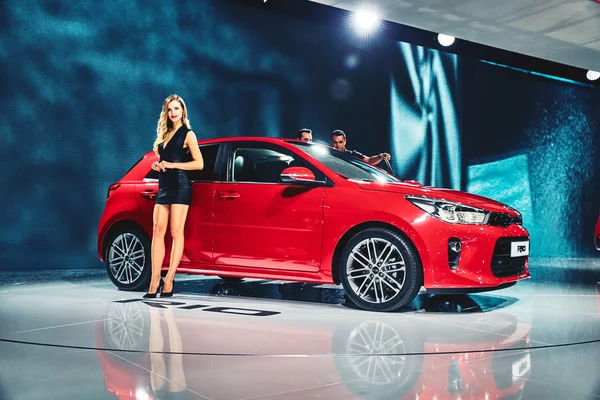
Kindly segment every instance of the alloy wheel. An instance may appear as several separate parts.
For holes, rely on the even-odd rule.
[[[121,284],[127,285],[137,281],[141,276],[146,264],[146,256],[144,247],[140,239],[132,233],[127,232],[119,235],[113,240],[109,249],[107,259],[110,273],[115,280]]]
[[[404,286],[406,275],[406,268],[404,259],[398,247],[388,240],[381,238],[368,238],[361,241],[352,248],[346,264],[346,274],[351,290],[364,301],[371,303],[386,303],[397,297]]]

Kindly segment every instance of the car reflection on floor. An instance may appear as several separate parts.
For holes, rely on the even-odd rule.
[[[403,323],[396,323],[366,312],[350,323],[321,319],[317,323],[289,318],[270,319],[255,330],[248,318],[218,318],[211,316],[174,312],[168,307],[152,307],[138,301],[110,304],[106,317],[97,323],[97,346],[111,351],[97,350],[107,389],[121,398],[183,398],[188,395],[200,395],[216,399],[236,399],[262,397],[293,399],[314,398],[317,394],[323,398],[370,398],[403,399],[427,398],[448,399],[518,398],[531,372],[529,345],[530,325],[518,321],[514,315],[495,310],[492,317],[485,310],[500,307],[511,300],[492,296],[423,296],[412,304],[419,313],[468,313],[472,316],[460,322],[471,333],[466,337],[463,331],[439,330],[423,321],[417,334]],[[344,295],[336,289],[294,284],[273,284],[212,281],[212,287],[202,286],[214,296],[266,296],[279,294],[279,298],[344,305]],[[236,331],[244,334],[236,340],[257,344],[256,354],[234,354],[226,349],[235,349]],[[286,356],[285,349],[299,343],[310,347],[312,353],[305,356]],[[184,291],[198,290],[198,282],[191,281]],[[269,354],[260,353],[259,349],[271,349]],[[225,350],[222,355],[212,350]]]
[[[288,300],[293,301],[332,304],[337,304],[352,308],[358,309],[352,302],[341,287],[333,285],[322,285],[306,283],[257,280],[226,279],[224,280],[202,279],[178,282],[178,293],[185,294],[208,294],[216,296],[237,296],[254,298]],[[429,295],[422,291],[407,307],[398,311],[455,312],[478,312],[494,310],[513,304],[517,299],[511,297],[495,295],[491,296],[478,294],[468,295]]]

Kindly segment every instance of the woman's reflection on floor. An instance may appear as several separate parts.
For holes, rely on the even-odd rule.
[[[149,346],[151,361],[151,386],[156,400],[163,399],[184,399],[188,397],[187,384],[183,364],[183,349],[181,336],[174,317],[173,312],[170,308],[160,308],[150,307],[150,331]],[[163,319],[166,323],[166,332],[163,328]],[[161,318],[161,313],[164,318]]]

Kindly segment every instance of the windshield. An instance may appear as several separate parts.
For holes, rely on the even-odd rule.
[[[369,164],[359,159],[348,152],[339,151],[323,145],[311,143],[290,143],[313,157],[344,178],[365,181],[388,183],[391,182],[400,182],[400,180]]]

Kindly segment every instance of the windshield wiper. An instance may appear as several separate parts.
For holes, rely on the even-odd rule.
[[[339,176],[347,180],[350,180],[362,182],[371,182],[373,183],[378,181],[370,178],[351,178],[340,173],[338,173]]]

